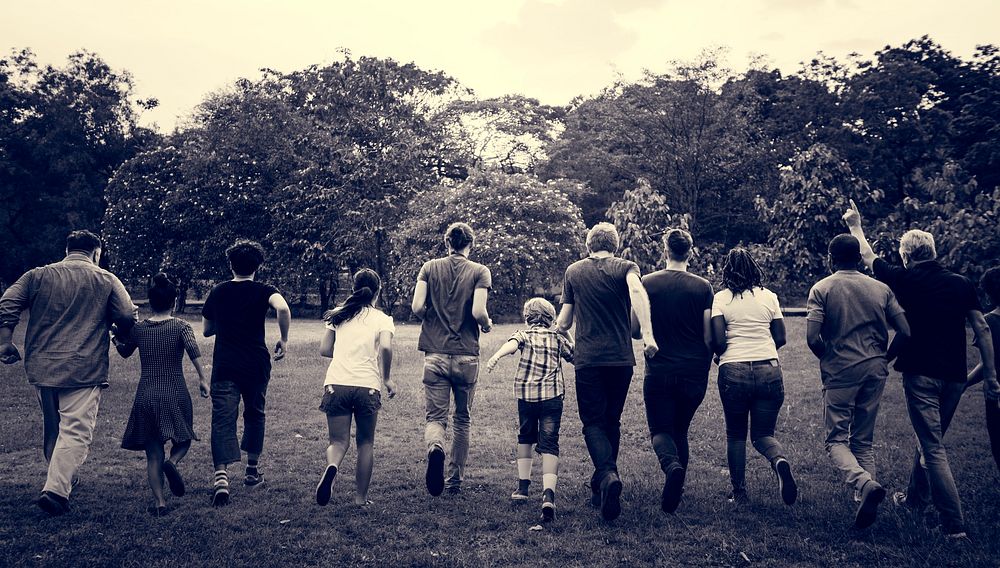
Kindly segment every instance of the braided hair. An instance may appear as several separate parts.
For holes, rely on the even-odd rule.
[[[371,306],[380,288],[381,282],[377,273],[370,269],[364,268],[359,270],[354,274],[353,281],[352,293],[343,304],[325,313],[324,320],[329,324],[335,326],[345,323],[353,319],[367,307]]]
[[[754,288],[761,287],[764,279],[764,274],[759,265],[747,250],[742,247],[735,247],[728,254],[723,269],[723,287],[729,289],[734,297],[748,291],[752,292]]]

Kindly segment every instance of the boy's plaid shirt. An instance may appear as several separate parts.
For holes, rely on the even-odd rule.
[[[556,331],[542,326],[533,326],[529,329],[516,331],[510,338],[518,343],[521,354],[514,381],[514,396],[527,402],[537,402],[554,398],[564,394],[565,388],[560,359],[572,360],[573,346],[567,336]]]

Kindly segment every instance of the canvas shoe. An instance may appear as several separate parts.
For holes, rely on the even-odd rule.
[[[855,520],[854,527],[858,529],[863,529],[872,525],[876,519],[878,507],[885,498],[887,493],[886,491],[880,484],[873,480],[869,480],[864,486],[861,493],[861,503],[857,510]]]
[[[602,482],[600,494],[601,499],[600,508],[601,514],[604,520],[608,521],[612,521],[618,518],[621,512],[621,506],[620,499],[623,487],[622,483],[617,473],[611,472],[605,478]]]
[[[554,520],[555,516],[555,507],[554,502],[555,498],[553,489],[547,489],[543,492],[542,509],[542,518],[543,522],[550,522]]]
[[[779,490],[783,501],[786,505],[790,505],[794,504],[797,498],[797,485],[792,475],[790,464],[785,458],[777,458],[774,463],[774,469],[777,475],[779,484]]]
[[[661,497],[661,509],[667,513],[674,513],[678,507],[680,502],[686,473],[684,468],[678,463],[674,463],[668,469],[665,475],[665,479]]]
[[[511,499],[514,501],[525,501],[529,499],[529,490],[530,480],[518,480],[518,487],[511,495]]]
[[[444,489],[444,469],[445,453],[440,447],[434,446],[428,453],[426,474],[425,479],[427,489],[430,495],[435,496],[440,496]]]
[[[330,500],[332,492],[332,486],[338,471],[338,469],[335,465],[331,464],[326,467],[322,476],[315,490],[315,499],[317,504],[321,506],[327,505]]]

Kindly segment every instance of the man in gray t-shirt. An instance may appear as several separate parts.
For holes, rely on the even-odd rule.
[[[467,258],[475,240],[473,230],[466,223],[454,223],[446,229],[445,241],[449,252],[448,256],[428,261],[419,272],[412,302],[412,313],[423,320],[417,348],[425,353],[423,380],[426,404],[425,442],[427,446],[428,458],[425,482],[430,495],[441,495],[446,486],[452,493],[459,493],[468,454],[471,411],[478,374],[479,356],[479,334],[489,332],[493,326],[486,308],[488,291],[491,287],[491,274],[488,268]],[[452,396],[455,402],[453,439],[446,480],[444,468],[445,455],[444,448],[449,406]]]
[[[860,500],[855,519],[856,528],[865,528],[874,522],[879,503],[884,499],[886,492],[875,479],[875,459],[873,447],[874,426],[888,371],[889,325],[902,337],[909,336],[909,328],[903,310],[888,286],[857,271],[861,258],[859,241],[851,235],[843,234],[834,238],[829,245],[829,260],[834,273],[812,286],[807,303],[807,339],[810,349],[819,358],[825,405],[826,449],[836,467],[842,472]]]

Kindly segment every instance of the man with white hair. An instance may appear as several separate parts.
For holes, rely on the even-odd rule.
[[[570,265],[565,272],[561,311],[557,323],[560,330],[569,331],[576,319],[574,364],[576,371],[576,392],[585,441],[595,469],[591,479],[592,505],[599,506],[603,519],[611,521],[619,516],[622,485],[617,468],[621,431],[620,421],[635,366],[630,329],[630,314],[633,309],[638,319],[646,357],[653,357],[658,352],[650,320],[649,300],[642,283],[638,266],[633,262],[615,257],[619,244],[619,236],[613,224],[600,222],[590,230],[586,240],[589,256]]]
[[[966,349],[966,322],[971,324],[982,359],[984,380],[990,385],[997,381],[990,331],[982,313],[975,286],[966,278],[947,270],[937,261],[934,239],[930,233],[918,230],[907,231],[900,239],[899,252],[905,267],[895,267],[877,257],[865,238],[857,206],[851,200],[851,209],[845,213],[844,220],[851,232],[860,242],[863,260],[877,278],[888,285],[905,311],[912,335],[900,351],[894,368],[902,373],[908,412],[918,443],[907,491],[896,495],[895,500],[918,512],[933,502],[940,515],[943,533],[947,538],[958,539],[966,536],[960,499],[948,461],[943,439],[960,401],[967,378]]]

